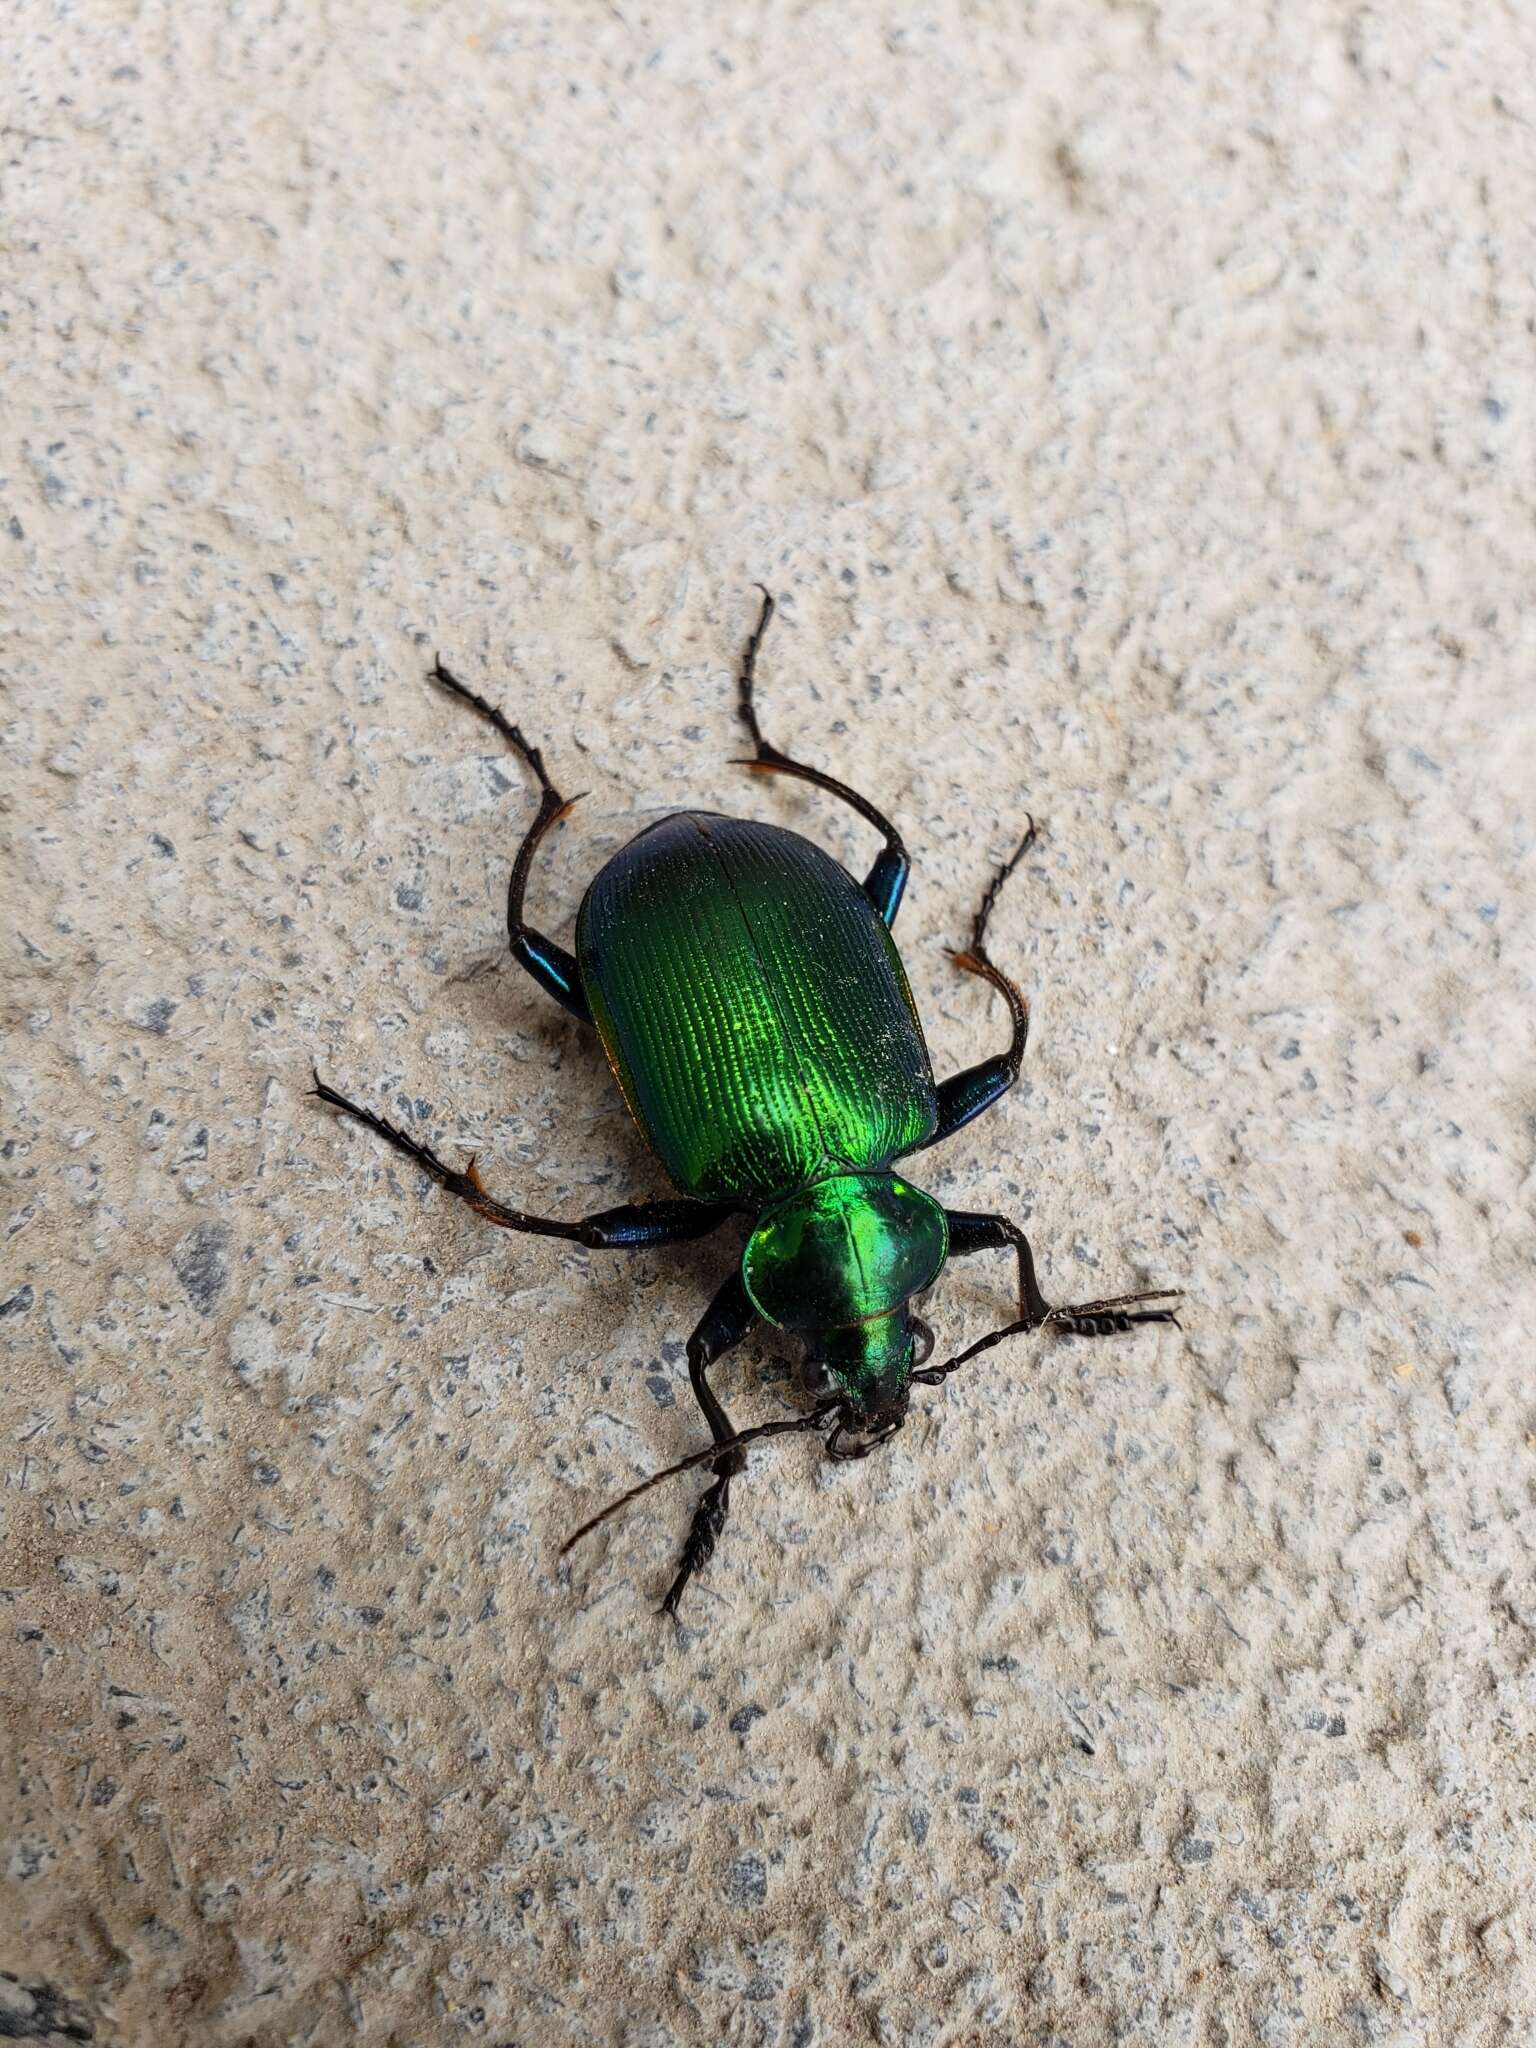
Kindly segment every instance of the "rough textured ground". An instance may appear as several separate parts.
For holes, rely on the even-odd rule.
[[[0,488],[5,694],[4,1811],[0,2037],[104,2044],[747,2044],[1514,2044],[1536,2040],[1532,929],[1536,34],[1514,9],[980,4],[924,7],[28,5],[9,22]],[[679,1346],[731,1245],[621,1260],[492,1233],[304,1095],[311,1061],[530,1205],[569,1215],[659,1186],[591,1043],[503,960],[500,906],[530,779],[422,682],[439,646],[536,728],[585,806],[557,836],[534,893],[560,932],[601,854],[658,805],[741,805],[867,860],[869,832],[812,793],[739,777],[728,686],[759,578],[784,599],[763,667],[774,732],[886,802],[920,861],[899,934],[941,1069],[1003,1041],[1001,1005],[944,958],[1029,807],[1046,832],[1000,908],[996,947],[1036,1003],[1026,1084],[929,1163],[935,1192],[1027,1218],[1058,1296],[1164,1280],[1190,1289],[1186,1331],[1012,1345],[952,1382],[881,1460],[830,1470],[805,1444],[763,1454],[679,1637],[654,1614],[694,1491],[678,1481],[560,1567],[557,1540],[615,1489],[701,1441]],[[947,1350],[1007,1312],[1002,1260],[950,1272],[930,1306]],[[786,1412],[787,1356],[755,1342],[721,1376],[743,1421]]]

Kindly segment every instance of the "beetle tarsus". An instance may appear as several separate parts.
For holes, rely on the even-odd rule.
[[[1030,1013],[1027,999],[1014,981],[995,964],[987,950],[986,937],[988,923],[1001,891],[1038,838],[1038,828],[1033,816],[1027,816],[1027,829],[1010,857],[994,872],[973,922],[969,945],[951,952],[950,957],[960,969],[987,980],[1008,1001],[1013,1023],[1013,1042],[1003,1059],[1016,1079],[1027,1039]]]
[[[1079,1314],[1069,1310],[1055,1310],[1046,1326],[1072,1336],[1095,1337],[1127,1333],[1136,1325],[1162,1323],[1181,1328],[1176,1312],[1170,1310],[1143,1311],[1134,1313],[1121,1312],[1102,1312],[1094,1314]]]
[[[448,669],[439,656],[435,656],[429,678],[472,707],[516,750],[535,774],[543,791],[558,795],[544,765],[540,749],[528,740],[521,728],[510,722],[502,712]]]
[[[312,1093],[325,1103],[345,1113],[381,1137],[429,1175],[442,1189],[464,1200],[485,1219],[513,1229],[535,1229],[556,1234],[575,1234],[576,1226],[552,1225],[505,1207],[488,1194],[478,1172],[477,1156],[472,1154],[464,1170],[454,1169],[438,1158],[433,1151],[382,1116],[358,1104],[321,1082],[317,1072]]]
[[[729,1466],[706,1492],[696,1508],[675,1578],[662,1604],[662,1611],[675,1617],[683,1594],[693,1575],[707,1563],[713,1554],[729,1513],[730,1480],[745,1464],[744,1454],[737,1452],[732,1460],[722,1459],[721,1464]]]
[[[1128,1333],[1135,1325],[1163,1323],[1181,1327],[1176,1312],[1170,1308],[1143,1309],[1140,1304],[1181,1299],[1181,1289],[1157,1289],[1050,1308],[1040,1322],[1042,1328],[1080,1337],[1096,1337]]]
[[[986,950],[986,930],[991,915],[1002,889],[1038,839],[1039,829],[1033,816],[1026,813],[1026,830],[1014,851],[995,873],[984,895],[973,924],[969,952],[978,961],[991,966]],[[956,958],[964,965],[970,965],[957,954]],[[984,971],[972,966],[971,971]]]
[[[1040,1326],[1075,1336],[1092,1337],[1126,1333],[1136,1325],[1150,1323],[1169,1323],[1182,1328],[1173,1309],[1141,1309],[1138,1304],[1181,1299],[1181,1289],[1159,1289],[1050,1308]]]

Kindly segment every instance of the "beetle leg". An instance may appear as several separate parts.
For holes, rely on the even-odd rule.
[[[707,1379],[708,1368],[746,1336],[757,1318],[738,1271],[720,1288],[689,1340],[687,1354],[692,1388],[717,1444],[733,1435],[731,1424]],[[713,1467],[716,1477],[697,1505],[675,1577],[663,1603],[663,1611],[674,1615],[689,1580],[711,1557],[728,1516],[731,1478],[745,1467],[745,1453],[738,1449],[720,1458]]]
[[[1056,1308],[1046,1302],[1038,1284],[1031,1247],[1022,1229],[1003,1215],[947,1210],[950,1256],[962,1256],[983,1250],[1013,1248],[1018,1263],[1019,1317],[1017,1328],[1051,1328],[1082,1337],[1122,1333],[1139,1323],[1177,1323],[1177,1317],[1170,1308],[1126,1313],[1142,1302],[1177,1299],[1178,1290],[1153,1290]]]
[[[1013,1248],[1017,1256],[1018,1272],[1019,1317],[1037,1326],[1043,1324],[1052,1312],[1038,1285],[1031,1248],[1023,1230],[1009,1219],[999,1214],[945,1210],[949,1231],[949,1256],[964,1256],[985,1250]]]
[[[759,585],[764,600],[758,622],[745,648],[738,680],[738,707],[755,747],[754,757],[735,762],[757,773],[783,773],[807,782],[841,798],[882,834],[887,842],[861,885],[886,926],[893,925],[910,871],[910,858],[897,828],[870,801],[849,786],[818,769],[793,760],[767,741],[761,733],[755,707],[755,669],[757,654],[776,604],[765,586]]]
[[[312,1092],[323,1101],[360,1121],[413,1161],[449,1193],[465,1201],[483,1220],[510,1230],[566,1239],[592,1249],[631,1249],[691,1241],[710,1233],[738,1209],[735,1203],[669,1199],[622,1205],[571,1221],[539,1217],[512,1208],[494,1199],[483,1186],[474,1157],[463,1170],[450,1168],[426,1147],[386,1120],[336,1092],[316,1077]]]
[[[523,909],[529,873],[536,848],[547,830],[570,810],[581,797],[563,798],[547,775],[541,753],[503,713],[453,675],[438,658],[430,678],[476,710],[515,749],[537,777],[541,792],[540,809],[524,836],[516,857],[508,889],[507,920],[510,951],[532,978],[571,1013],[588,1024],[593,1022],[573,955],[526,924]]]
[[[1173,1309],[1142,1310],[1129,1313],[1125,1311],[1130,1304],[1154,1300],[1179,1298],[1181,1290],[1153,1290],[1130,1294],[1098,1303],[1056,1308],[1050,1312],[1047,1326],[1075,1336],[1094,1337],[1125,1333],[1135,1325],[1163,1323],[1181,1327],[1177,1314]]]
[[[986,928],[1001,889],[1038,838],[1037,828],[1033,818],[1012,857],[995,872],[974,921],[968,948],[950,954],[956,965],[989,981],[1008,1001],[1013,1027],[1009,1049],[946,1079],[937,1088],[937,1122],[934,1132],[912,1151],[921,1151],[952,1136],[1006,1093],[1016,1082],[1028,1036],[1029,1005],[1021,990],[992,960],[986,948]]]

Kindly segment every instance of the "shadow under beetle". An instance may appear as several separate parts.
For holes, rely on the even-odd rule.
[[[937,1384],[960,1363],[1014,1333],[1047,1327],[1090,1338],[1177,1319],[1169,1308],[1136,1309],[1134,1304],[1175,1298],[1170,1289],[1053,1308],[1043,1299],[1025,1232],[1005,1216],[946,1209],[894,1170],[896,1163],[949,1137],[998,1100],[1016,1081],[1029,1027],[1026,998],[986,952],[986,928],[1001,887],[1036,840],[1034,821],[986,891],[958,966],[985,979],[1007,1000],[1013,1027],[1008,1048],[938,1084],[891,930],[911,867],[900,833],[867,798],[820,770],[789,758],[762,736],[754,702],[755,661],[775,604],[768,590],[738,671],[739,710],[755,750],[745,768],[796,777],[838,796],[882,834],[885,844],[862,883],[798,833],[703,811],[678,813],[648,827],[611,858],[590,884],[578,914],[574,955],[530,927],[522,914],[531,863],[541,838],[570,808],[521,730],[437,662],[431,678],[490,722],[537,776],[542,800],[513,863],[506,910],[511,953],[543,989],[598,1034],[632,1115],[682,1198],[623,1205],[571,1222],[528,1215],[491,1197],[472,1158],[463,1171],[314,1077],[320,1099],[366,1124],[491,1224],[610,1250],[692,1241],[737,1215],[753,1222],[740,1262],[712,1300],[686,1346],[691,1384],[715,1442],[673,1470],[713,1462],[714,1480],[698,1504],[664,1608],[671,1613],[718,1541],[752,1439],[823,1428],[830,1457],[864,1457],[903,1425],[913,1382]],[[934,1340],[910,1305],[953,1256],[1010,1248],[1017,1257],[1019,1317],[944,1365],[924,1370]],[[710,1367],[761,1320],[804,1339],[807,1389],[825,1395],[808,1414],[736,1435],[708,1379]]]

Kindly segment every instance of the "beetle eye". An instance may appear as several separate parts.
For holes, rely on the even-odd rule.
[[[817,1397],[829,1391],[833,1383],[825,1358],[819,1354],[807,1352],[801,1364],[799,1377],[802,1389],[810,1396]]]
[[[914,1370],[924,1365],[932,1354],[936,1342],[934,1330],[922,1319],[914,1314],[908,1316],[909,1327],[914,1335],[914,1351],[911,1363]]]

